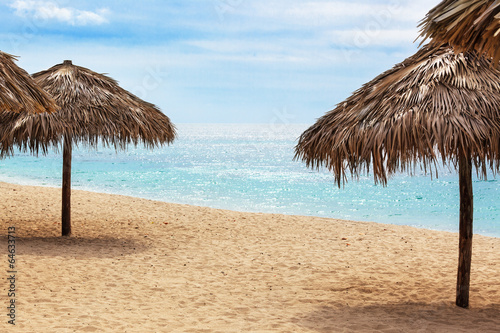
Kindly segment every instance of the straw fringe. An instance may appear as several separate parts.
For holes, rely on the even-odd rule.
[[[155,105],[144,101],[120,87],[116,81],[104,75],[96,73],[88,69],[72,65],[69,61],[33,75],[36,82],[44,89],[51,94],[60,106],[60,110],[54,114],[32,115],[25,112],[13,115],[0,112],[0,123],[5,128],[2,140],[3,154],[11,153],[13,145],[37,153],[41,150],[44,154],[50,145],[58,145],[63,137],[71,137],[76,144],[83,143],[94,147],[101,141],[106,145],[111,145],[118,149],[124,149],[129,144],[138,145],[141,141],[145,146],[150,148],[172,142],[176,134],[175,128],[168,117],[161,112]]]
[[[456,54],[448,47],[436,47],[424,46],[416,54],[370,81],[334,109],[326,114],[302,134],[295,149],[295,158],[304,160],[308,166],[314,168],[325,167],[333,173],[338,186],[347,181],[347,173],[357,178],[363,172],[369,172],[372,164],[375,182],[387,183],[388,177],[396,171],[413,172],[416,165],[421,164],[426,171],[433,168],[440,158],[444,164],[448,161],[456,168],[458,163],[458,152],[470,150],[479,175],[485,178],[487,167],[497,173],[500,163],[500,71],[493,68],[488,60],[473,53]]]

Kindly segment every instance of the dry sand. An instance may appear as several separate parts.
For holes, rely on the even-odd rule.
[[[500,332],[500,239],[475,235],[473,253],[470,310],[454,306],[458,234],[399,226],[309,217],[246,213],[158,202],[129,197],[73,191],[73,238],[60,238],[60,189],[22,186],[0,183],[1,239],[2,271],[5,276],[0,300],[3,311],[0,332]],[[16,327],[7,324],[7,228],[15,225],[17,234]]]

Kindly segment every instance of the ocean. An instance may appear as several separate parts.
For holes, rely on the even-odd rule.
[[[350,178],[343,188],[338,188],[332,175],[328,171],[307,169],[303,162],[293,160],[295,145],[299,136],[309,125],[302,124],[178,124],[178,139],[171,145],[152,150],[130,146],[128,150],[115,152],[113,148],[100,147],[96,150],[81,145],[73,149],[72,188],[107,193],[126,195],[168,202],[204,206],[241,211],[306,215],[414,226],[422,228],[458,232],[459,199],[458,174],[444,166],[438,169],[438,178],[427,175],[418,168],[412,176],[405,173],[393,175],[386,186],[375,185],[372,175],[364,175],[358,180]],[[0,161],[0,181],[20,184],[59,187],[61,183],[62,167],[62,153],[50,152],[45,156],[34,157],[27,153],[16,152],[15,156]],[[487,181],[474,178],[474,233],[500,238],[500,183],[490,171]]]

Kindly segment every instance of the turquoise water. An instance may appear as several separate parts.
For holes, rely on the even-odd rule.
[[[109,193],[120,194],[170,202],[205,206],[243,211],[308,215],[416,226],[431,229],[451,231],[458,231],[459,194],[457,173],[441,167],[438,180],[417,171],[415,176],[400,174],[392,176],[387,187],[375,186],[372,176],[361,177],[360,181],[350,180],[342,190],[336,187],[332,175],[327,172],[307,169],[303,163],[293,160],[293,150],[297,138],[307,125],[282,125],[182,124],[178,126],[179,137],[173,145],[153,150],[131,147],[127,151],[116,153],[113,149],[100,147],[97,151],[81,147],[74,149],[72,178],[73,188]],[[54,153],[36,158],[27,154],[18,153],[15,157],[0,161],[0,181],[30,185],[61,186],[62,154]],[[490,174],[487,181],[474,180],[474,232],[485,235],[500,237],[500,182]]]

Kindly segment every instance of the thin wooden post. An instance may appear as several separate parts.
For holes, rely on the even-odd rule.
[[[459,239],[459,258],[457,280],[456,305],[465,308],[469,307],[469,293],[472,249],[473,227],[473,198],[472,175],[472,164],[470,155],[459,152],[459,175],[460,197],[460,216]]]
[[[72,141],[71,137],[66,136],[64,137],[63,158],[63,169],[62,192],[62,236],[71,236],[71,170],[72,148]]]

